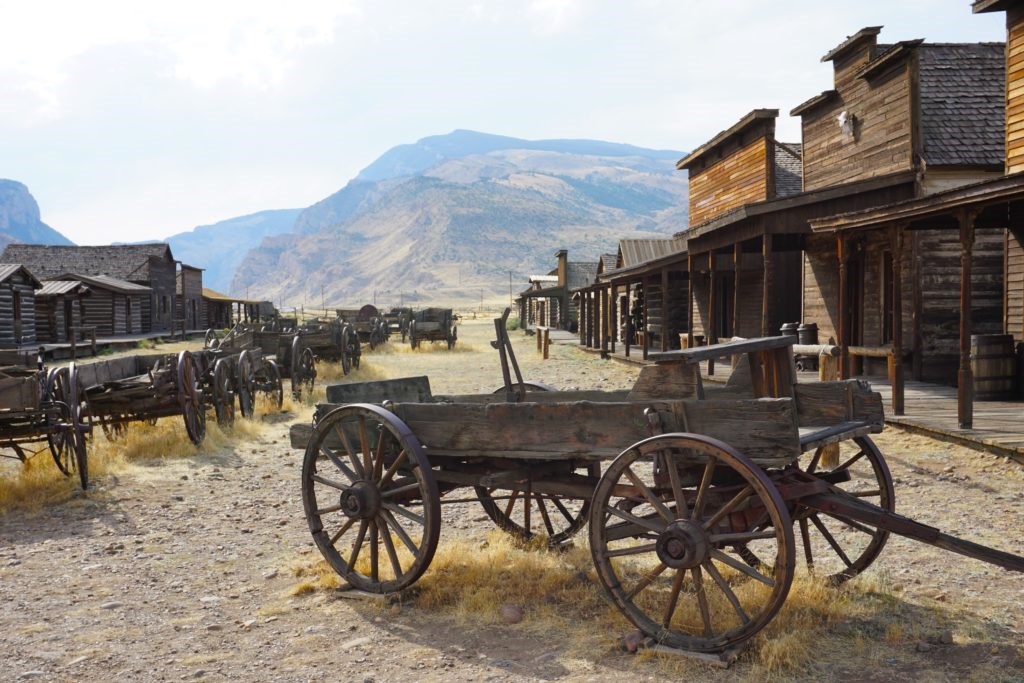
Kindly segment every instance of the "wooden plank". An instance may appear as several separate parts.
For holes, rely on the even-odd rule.
[[[628,396],[628,400],[704,398],[704,393],[698,365],[678,363],[660,363],[644,366]]]
[[[766,337],[724,342],[719,344],[672,351],[661,353],[650,353],[650,359],[656,362],[665,362],[682,361],[688,363],[697,363],[709,359],[745,353],[790,347],[794,344],[795,337],[788,336]]]
[[[387,400],[397,403],[414,402],[430,402],[432,398],[428,376],[415,376],[397,379],[333,384],[326,387],[326,397],[328,402],[332,404],[361,403],[380,403]]]

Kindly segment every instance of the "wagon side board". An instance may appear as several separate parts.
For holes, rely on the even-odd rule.
[[[457,404],[395,404],[391,409],[413,432],[431,455],[549,460],[569,458],[596,460],[611,459],[633,444],[656,434],[687,431],[721,439],[763,466],[780,466],[792,461],[801,452],[793,399],[750,399],[725,401],[580,402],[548,404],[535,403]],[[313,430],[310,425],[292,425],[291,440],[293,447],[305,449]],[[329,436],[328,446],[341,446],[340,438]],[[653,408],[651,419],[644,411]]]

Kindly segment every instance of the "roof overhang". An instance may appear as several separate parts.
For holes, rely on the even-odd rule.
[[[1004,11],[1011,9],[1021,4],[1019,0],[975,0],[972,4],[972,13],[982,13]]]
[[[677,170],[687,169],[715,148],[732,138],[741,135],[750,127],[767,119],[776,119],[779,113],[779,109],[755,109],[746,115],[731,127],[719,133],[710,140],[676,163]]]

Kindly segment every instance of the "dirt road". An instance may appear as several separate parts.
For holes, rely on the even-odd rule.
[[[257,435],[187,457],[140,459],[98,479],[88,494],[36,510],[9,509],[0,516],[0,680],[279,680],[283,681],[578,680],[651,680],[683,676],[705,680],[1024,680],[1024,577],[926,546],[894,539],[864,577],[843,590],[818,586],[805,600],[795,595],[784,624],[800,624],[800,632],[767,631],[727,672],[685,660],[626,654],[617,643],[629,627],[600,604],[600,589],[588,578],[584,552],[546,559],[538,572],[570,572],[557,594],[533,594],[508,578],[529,560],[503,547],[476,505],[446,513],[440,555],[450,552],[440,571],[431,571],[422,579],[445,591],[436,607],[425,608],[416,595],[392,605],[346,599],[295,574],[313,568],[317,558],[302,512],[298,479],[301,455],[287,446],[288,423],[309,417],[309,406],[266,422]],[[1005,459],[889,430],[878,439],[895,475],[899,512],[982,543],[1024,553],[1024,468]],[[434,393],[488,392],[501,383],[495,353],[486,345],[494,328],[484,321],[462,325],[458,351],[369,353],[363,356],[365,377],[429,374]],[[557,345],[549,361],[539,361],[531,339],[514,334],[525,376],[565,388],[627,389],[637,370]],[[504,624],[499,609],[511,601],[525,610],[521,624]],[[478,576],[480,584],[460,583],[460,576]]]

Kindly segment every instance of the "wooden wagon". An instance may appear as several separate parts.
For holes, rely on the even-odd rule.
[[[329,321],[308,321],[297,329],[302,338],[301,346],[312,351],[316,359],[339,363],[344,374],[348,374],[352,368],[359,368],[361,353],[361,347],[359,335],[354,325],[339,317]]]
[[[446,342],[448,349],[453,349],[457,340],[457,317],[453,313],[452,309],[436,308],[426,308],[414,313],[408,328],[408,336],[412,348],[416,350],[423,341],[435,342],[439,341]]]
[[[132,355],[78,365],[78,383],[91,420],[101,426],[109,436],[121,431],[131,422],[152,422],[163,417],[182,416],[189,439],[198,446],[205,438],[207,401],[204,389],[203,372],[198,358],[190,352],[184,350],[178,354],[158,354]]]
[[[595,392],[540,392],[527,394],[528,402],[510,403],[497,394],[434,398],[422,381],[366,385],[364,398],[391,400],[325,406],[314,426],[292,426],[292,445],[305,450],[302,474],[303,504],[313,539],[327,561],[352,586],[375,593],[397,592],[413,584],[429,565],[438,542],[442,504],[466,501],[448,494],[471,486],[484,511],[503,528],[526,537],[539,533],[561,543],[589,524],[589,542],[596,573],[611,602],[653,642],[690,651],[717,653],[740,646],[767,625],[787,598],[799,556],[813,569],[839,582],[861,573],[878,556],[892,532],[1016,571],[1024,571],[1024,559],[953,537],[895,513],[893,481],[883,457],[868,435],[883,430],[881,396],[857,380],[796,385],[789,340],[770,338],[660,354],[655,365],[644,367],[634,388],[624,395]],[[697,364],[702,360],[736,353],[746,356],[746,386],[725,387],[723,399],[702,384]],[[838,443],[842,453],[833,463],[824,454]],[[752,398],[735,397],[745,389]]]
[[[361,343],[369,344],[371,351],[387,340],[387,328],[378,309],[371,304],[367,304],[359,309],[336,309],[336,315],[355,330]]]
[[[385,327],[386,338],[388,339],[393,335],[400,336],[403,343],[405,342],[408,330],[408,326],[413,314],[412,308],[406,307],[394,307],[389,312],[382,315],[382,319]]]
[[[86,435],[92,430],[83,412],[78,371],[73,362],[70,366],[48,370],[41,366],[37,369],[18,366],[0,367],[0,452],[23,461],[47,449],[62,473],[70,477],[77,473],[83,490],[88,487],[88,472]]]
[[[224,337],[207,339],[207,351],[214,351],[227,363],[232,372],[233,388],[238,397],[240,410],[244,416],[251,417],[255,408],[255,398],[258,391],[276,401],[279,409],[283,403],[283,378],[289,379],[293,396],[300,399],[304,389],[311,392],[316,378],[316,358],[314,352],[304,341],[304,334],[299,330],[286,331],[278,326],[259,326],[239,322]]]

